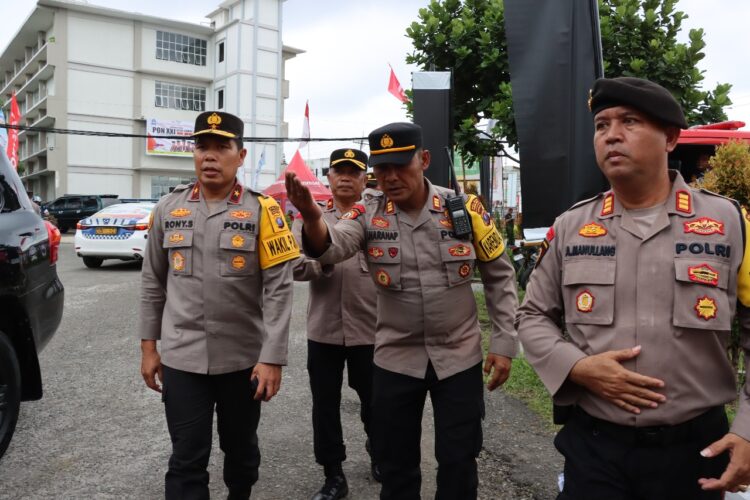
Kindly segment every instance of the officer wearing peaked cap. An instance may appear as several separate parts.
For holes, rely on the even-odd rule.
[[[256,431],[260,416],[260,400],[268,401],[280,390],[281,366],[287,362],[287,343],[293,285],[290,262],[299,257],[299,250],[276,201],[244,188],[235,177],[247,154],[242,142],[243,122],[232,114],[217,111],[201,113],[196,119],[194,133],[194,163],[197,183],[178,187],[154,207],[142,272],[141,315],[140,331],[142,354],[141,372],[147,386],[161,393],[173,449],[165,481],[166,499],[205,499],[209,497],[207,469],[212,440],[212,424],[214,410],[224,458],[224,479],[231,499],[247,499],[257,478],[260,456]]]
[[[343,261],[363,250],[367,256],[368,270],[377,288],[377,329],[375,340],[373,395],[373,452],[382,473],[381,499],[419,499],[421,486],[420,455],[421,420],[426,397],[429,392],[435,415],[436,454],[438,465],[436,498],[476,499],[478,482],[476,458],[481,448],[483,406],[481,338],[471,280],[477,267],[485,286],[486,302],[494,330],[483,371],[491,376],[487,387],[492,391],[506,380],[518,345],[512,324],[517,300],[514,270],[504,253],[504,243],[491,218],[478,199],[470,195],[463,200],[471,220],[472,238],[458,239],[446,207],[446,199],[455,195],[453,191],[433,185],[422,175],[430,162],[430,153],[422,147],[421,127],[408,123],[393,123],[370,132],[370,162],[382,193],[372,192],[334,224],[324,218],[307,190],[293,174],[287,174],[287,192],[304,217],[303,245],[308,255],[316,257],[323,265]]]
[[[342,432],[340,409],[344,365],[347,369],[349,386],[358,393],[360,404],[360,415],[367,439],[371,434],[371,418],[372,378],[376,315],[376,292],[374,284],[370,278],[365,254],[361,251],[345,261],[323,268],[319,262],[306,257],[299,257],[294,269],[295,280],[310,282],[307,326],[308,342],[307,365],[313,402],[312,415],[315,460],[323,466],[326,477],[324,486],[313,496],[313,500],[332,500],[346,496],[348,488],[342,465],[347,455]],[[368,157],[364,152],[349,147],[333,151],[330,156],[328,179],[333,197],[321,205],[323,219],[334,225],[363,195]],[[296,238],[301,239],[302,219],[296,219],[293,228]],[[379,479],[377,466],[373,463],[371,470],[375,479]]]
[[[674,149],[681,129],[687,126],[681,107],[665,88],[646,80],[630,77],[596,80],[589,103],[594,119],[594,147],[599,167],[611,183],[611,190],[578,204],[559,217],[549,231],[518,315],[518,331],[527,357],[558,404],[568,406],[566,422],[554,442],[565,458],[564,487],[558,499],[721,499],[723,490],[736,491],[750,479],[750,393],[747,384],[741,389],[738,413],[730,429],[723,406],[736,398],[735,378],[725,350],[735,313],[740,319],[742,341],[747,355],[750,296],[750,253],[746,248],[750,225],[735,201],[688,186],[678,172],[668,170],[668,153]]]

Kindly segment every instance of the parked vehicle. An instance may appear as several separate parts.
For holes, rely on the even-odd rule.
[[[539,253],[541,242],[537,241],[532,242],[522,240],[516,245],[510,245],[509,247],[512,257],[512,262],[516,271],[516,276],[518,284],[521,289],[525,290],[530,278],[532,272],[536,264]]]
[[[704,125],[699,125],[681,131],[676,148],[669,156],[670,168],[679,169],[686,180],[691,180],[702,177],[707,167],[706,160],[714,154],[717,146],[732,141],[741,141],[750,144],[750,130],[743,130],[746,124],[741,121],[726,121]]]
[[[0,155],[0,457],[4,454],[11,441],[19,414],[21,401],[36,400],[42,398],[42,380],[38,355],[59,327],[63,311],[64,290],[57,274],[56,265],[61,237],[57,228],[37,214],[16,172],[11,166],[5,155]]]
[[[110,206],[89,217],[82,220],[76,225],[75,244],[75,250],[77,255],[82,258],[85,265],[90,268],[99,268],[105,259],[136,260],[142,259],[145,250],[150,216],[155,205],[154,201],[143,202],[123,203]]]
[[[44,206],[48,211],[50,216],[56,219],[58,227],[62,233],[66,233],[70,228],[74,228],[80,220],[91,216],[97,212],[108,206],[122,202],[117,195],[112,194],[100,195],[81,195],[67,194],[58,198],[51,203]]]

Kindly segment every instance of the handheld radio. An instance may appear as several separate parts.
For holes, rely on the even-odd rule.
[[[453,181],[453,187],[456,195],[451,197],[446,198],[446,205],[448,210],[448,214],[452,223],[454,236],[459,239],[471,239],[473,233],[471,222],[471,218],[466,207],[456,175],[453,167],[453,163],[449,148],[447,146],[445,150],[449,161],[451,177]]]

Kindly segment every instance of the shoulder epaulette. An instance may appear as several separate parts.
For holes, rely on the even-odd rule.
[[[182,184],[175,186],[172,192],[179,192],[184,191],[190,189],[194,186],[194,182],[189,184]]]
[[[384,196],[383,192],[372,188],[366,188],[362,194],[362,200],[367,202],[373,199],[380,198]]]
[[[702,188],[697,189],[693,188],[694,191],[698,191],[705,194],[710,195],[728,200],[734,204],[738,203],[735,199],[728,197],[712,191]]]
[[[607,192],[601,192],[596,195],[590,198],[585,199],[578,202],[577,202],[570,207],[567,211],[570,211],[590,203],[600,199],[605,196]]]

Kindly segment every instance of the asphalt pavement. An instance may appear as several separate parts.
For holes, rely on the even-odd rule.
[[[154,499],[163,497],[163,478],[169,454],[170,444],[160,396],[144,385],[139,373],[140,353],[137,335],[140,265],[107,260],[101,269],[87,269],[73,251],[73,235],[64,235],[57,269],[66,290],[65,311],[60,329],[40,357],[45,394],[41,401],[23,403],[15,436],[6,455],[0,461],[0,499]],[[307,285],[296,283],[289,347],[289,366],[284,369],[281,393],[271,402],[263,404],[259,434],[262,459],[259,481],[254,489],[253,499],[308,499],[322,483],[322,470],[314,463],[310,411],[310,393],[305,365],[306,351],[305,320]],[[562,461],[553,448],[551,434],[523,404],[497,390],[486,397],[485,446],[480,459],[480,499],[513,500],[553,498]],[[377,499],[380,486],[371,479],[356,395],[345,385],[342,400],[342,416],[348,458],[344,466],[350,486],[350,499]],[[422,498],[434,498],[436,464],[433,453],[432,411],[428,403],[423,423]],[[212,498],[224,498],[227,494],[221,478],[222,455],[216,438],[209,467]]]

